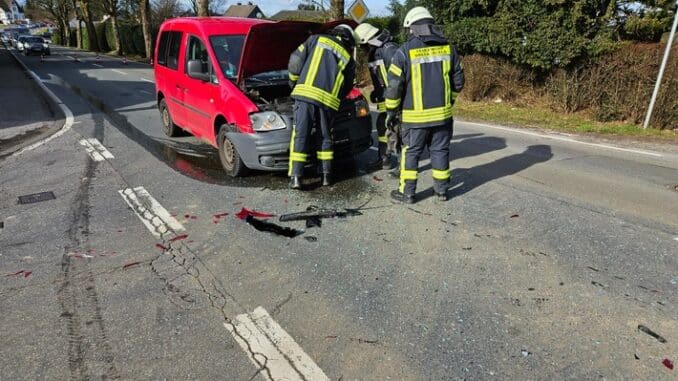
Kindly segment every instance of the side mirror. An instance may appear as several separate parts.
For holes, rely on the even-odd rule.
[[[189,60],[187,66],[188,76],[192,78],[200,80],[204,82],[208,82],[210,78],[209,73],[203,72],[203,63],[199,60]]]

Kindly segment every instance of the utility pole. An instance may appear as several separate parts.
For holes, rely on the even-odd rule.
[[[678,5],[675,10],[674,20],[665,51],[658,75],[658,76],[651,99],[650,103],[643,126],[644,129],[647,129],[650,121],[655,103],[661,84],[662,79],[667,63],[670,51],[676,31],[678,24]]]

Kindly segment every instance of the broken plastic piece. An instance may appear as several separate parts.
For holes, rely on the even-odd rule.
[[[663,343],[667,343],[667,340],[647,327],[643,325],[638,325],[638,330],[651,336],[656,339],[660,342]]]
[[[246,220],[248,216],[259,218],[269,218],[275,216],[272,214],[261,212],[259,212],[255,210],[250,210],[244,207],[236,215],[236,217],[242,220]]]
[[[318,217],[311,217],[307,219],[306,220],[306,228],[319,227],[319,229],[322,225],[322,220]]]
[[[32,274],[32,271],[24,271],[23,277],[26,278]]]
[[[226,213],[222,213],[213,215],[214,216],[212,217],[217,219],[225,217],[229,215],[229,213],[225,212]]]
[[[523,357],[526,357],[530,355],[532,353],[525,349],[524,349],[520,351],[522,352],[521,353]]]
[[[359,216],[363,214],[359,211],[354,209],[345,209],[341,211],[333,209],[320,209],[314,206],[309,206],[305,212],[293,213],[289,214],[281,215],[279,219],[282,222],[297,221],[301,221],[306,220],[310,218],[317,218],[321,219],[326,218],[344,218],[350,216]]]
[[[20,270],[14,273],[6,274],[6,276],[14,276],[24,273],[24,270]]]
[[[169,240],[169,242],[173,242],[186,239],[188,236],[187,234],[183,234],[172,238],[172,239]]]
[[[309,242],[317,242],[317,237],[313,236],[307,236],[303,238],[305,239],[305,240]]]
[[[265,221],[258,219],[251,215],[247,215],[245,219],[246,222],[259,231],[268,232],[283,236],[290,238],[293,238],[303,233],[303,232],[292,228],[284,227]]]
[[[662,362],[663,365],[667,368],[671,370],[675,369],[674,368],[674,365],[672,361],[670,359],[666,358],[664,358]]]

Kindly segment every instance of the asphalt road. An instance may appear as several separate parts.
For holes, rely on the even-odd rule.
[[[411,207],[391,204],[387,194],[397,185],[382,172],[367,172],[364,165],[376,153],[370,150],[356,159],[356,168],[344,171],[335,187],[304,192],[289,192],[285,175],[259,174],[236,180],[225,177],[212,150],[191,137],[169,139],[163,136],[154,98],[153,73],[149,66],[55,48],[50,58],[21,58],[73,114],[72,126],[63,135],[35,149],[0,161],[0,312],[0,379],[105,379],[350,380],[623,379],[668,380],[677,377],[662,361],[678,361],[678,148],[670,145],[580,138],[457,121],[452,146],[453,187],[451,201],[441,204],[430,198],[430,168],[425,160],[419,189],[423,200]],[[323,220],[322,227],[306,228],[304,223],[282,224],[305,232],[293,239],[259,231],[234,216],[244,207],[277,215],[305,210],[309,205],[336,208],[361,208],[362,216]],[[18,196],[53,191],[55,200],[20,205]]]

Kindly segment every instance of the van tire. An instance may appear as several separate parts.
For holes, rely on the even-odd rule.
[[[247,168],[241,158],[233,142],[228,138],[227,134],[230,130],[229,125],[225,124],[220,127],[220,128],[217,140],[219,154],[219,158],[223,168],[228,175],[232,177],[239,177],[247,173]]]
[[[159,110],[161,114],[161,121],[163,126],[163,130],[165,134],[169,137],[177,137],[180,133],[180,129],[173,121],[165,100],[166,99],[162,99],[159,103]]]

